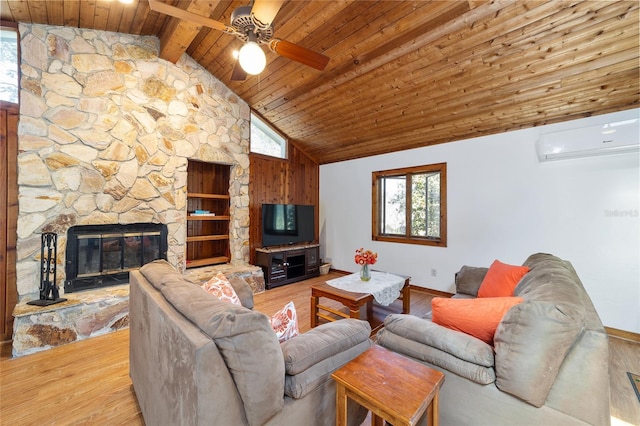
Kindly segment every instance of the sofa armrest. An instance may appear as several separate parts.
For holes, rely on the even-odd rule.
[[[346,319],[323,324],[303,334],[286,341],[281,344],[285,362],[285,394],[295,399],[301,398],[320,385],[330,379],[331,373],[370,347],[372,343],[369,337],[371,330],[369,322],[353,319]]]

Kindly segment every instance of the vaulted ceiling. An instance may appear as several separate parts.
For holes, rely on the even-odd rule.
[[[235,92],[318,163],[322,164],[475,137],[638,107],[640,98],[639,1],[628,1],[424,1],[358,0],[285,1],[273,23],[275,36],[332,58],[322,72],[268,51],[266,71],[242,81],[230,80],[235,61],[231,53],[243,44],[232,35],[151,11],[147,0],[138,0],[127,6],[117,1],[82,0],[14,1],[0,0],[0,18],[7,21],[70,26],[159,37],[162,57],[175,62],[184,51]],[[188,1],[160,0],[165,3],[229,24],[232,10],[251,2],[232,0]]]

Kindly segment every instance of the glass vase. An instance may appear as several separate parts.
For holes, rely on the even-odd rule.
[[[365,282],[370,280],[371,278],[371,276],[368,264],[363,264],[360,271],[360,279]]]

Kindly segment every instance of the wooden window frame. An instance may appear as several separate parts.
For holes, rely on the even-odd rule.
[[[442,247],[447,247],[447,194],[446,163],[436,163],[427,165],[381,171],[372,172],[372,240],[377,241],[424,245]],[[440,172],[440,237],[436,238],[409,236],[410,226],[411,209],[407,208],[406,232],[405,236],[391,235],[385,235],[380,232],[380,195],[381,187],[380,182],[382,178],[404,176],[416,174],[432,173],[435,172]],[[411,191],[407,190],[407,206],[411,206]]]

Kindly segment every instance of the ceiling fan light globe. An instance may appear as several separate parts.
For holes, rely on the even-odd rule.
[[[266,56],[264,52],[256,42],[250,41],[243,45],[238,54],[238,59],[242,68],[249,74],[256,75],[262,72],[266,65]]]

